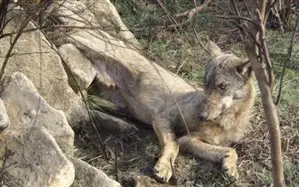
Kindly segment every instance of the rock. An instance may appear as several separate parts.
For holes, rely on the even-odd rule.
[[[49,43],[43,34],[43,33],[37,30],[34,30],[30,32],[23,32],[13,49],[12,54],[9,59],[5,71],[4,76],[8,77],[13,73],[17,71],[26,75],[34,84],[38,91],[47,102],[56,109],[61,110],[65,113],[69,123],[72,125],[78,124],[82,120],[86,120],[87,116],[87,113],[81,99],[71,88],[68,84],[68,77],[64,69],[63,65],[59,56],[56,52],[55,46]],[[15,32],[23,22],[22,21],[25,17],[20,10],[10,10],[7,16],[7,20],[13,17],[5,27],[4,33],[8,33]],[[5,37],[0,39],[0,52],[1,56],[5,56],[11,44],[11,37]],[[25,29],[33,29],[37,27],[30,21]],[[5,58],[0,58],[0,68],[2,65]]]
[[[103,172],[83,161],[75,158],[71,158],[76,170],[75,180],[72,187],[122,187],[119,183],[114,180],[110,178]]]
[[[78,89],[78,85],[80,90],[86,90],[90,85],[94,79],[96,75],[96,71],[90,61],[73,45],[71,44],[65,44],[59,47],[59,52],[66,65],[68,69],[73,74],[69,76],[69,77],[73,75],[75,79],[76,82],[74,82],[70,84],[74,90]]]
[[[0,101],[0,132],[1,132],[8,127],[9,127],[10,123],[9,118],[7,114],[6,109],[2,100],[1,98]]]
[[[74,166],[64,155],[52,136],[48,133],[46,129],[42,127],[33,127],[31,128],[25,129],[18,132],[9,130],[0,136],[0,161],[1,167],[0,180],[1,186],[16,187],[68,187],[73,183],[75,175]],[[38,122],[36,126],[39,126]]]
[[[3,91],[0,96],[5,104],[7,113],[9,117],[11,124],[10,130],[19,131],[25,129],[29,129],[33,127],[45,127],[48,131],[55,139],[58,144],[63,151],[68,154],[72,154],[73,151],[74,133],[72,129],[69,125],[63,112],[59,110],[57,110],[50,106],[47,102],[38,92],[31,81],[22,73],[17,72],[12,74],[10,78],[5,81]]]
[[[101,30],[108,32],[108,33],[117,37],[124,41],[132,47],[141,48],[141,46],[138,41],[135,37],[129,30],[122,21],[116,9],[113,5],[109,0],[85,0],[75,1],[66,0],[62,1],[59,1],[55,6],[54,12],[56,12],[58,8],[59,14],[64,16],[58,18],[64,21],[61,21],[68,24],[66,25],[74,25],[77,27],[82,27],[86,28],[90,27],[92,31],[92,27],[96,26],[101,28]],[[70,17],[77,17],[77,20],[67,19]],[[74,29],[79,31],[80,29]]]
[[[86,6],[90,12],[94,14],[95,18],[96,19],[103,30],[113,35],[116,35],[122,39],[122,40],[132,44],[136,47],[139,48],[141,47],[138,41],[135,37],[125,25],[121,19],[118,13],[118,12],[114,6],[110,1],[111,0],[81,0]]]

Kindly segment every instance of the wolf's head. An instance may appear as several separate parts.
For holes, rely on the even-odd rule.
[[[239,103],[251,97],[251,84],[250,80],[252,76],[252,69],[249,61],[240,58],[231,53],[222,53],[220,48],[215,44],[211,42],[209,48],[210,53],[213,57],[211,61],[207,63],[205,72],[204,83],[204,88],[206,96],[206,101],[203,106],[204,107],[203,111],[204,111],[201,117],[209,120],[217,118],[221,114],[227,111],[238,102]]]

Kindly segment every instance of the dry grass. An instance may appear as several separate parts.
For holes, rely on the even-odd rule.
[[[232,24],[227,21],[217,19],[212,15],[219,14],[229,14],[229,6],[225,3],[220,4],[214,3],[208,9],[195,18],[195,22],[177,30],[156,30],[148,31],[141,35],[138,30],[161,22],[157,17],[165,15],[156,4],[141,5],[137,3],[131,3],[140,1],[115,1],[116,5],[128,26],[134,30],[140,41],[146,48],[148,57],[153,59],[162,66],[178,74],[193,84],[201,84],[203,73],[204,62],[208,58],[204,51],[198,45],[192,32],[192,28],[195,28],[200,38],[204,41],[209,37],[226,50],[230,50],[239,55],[245,55],[237,33]],[[269,135],[263,116],[259,93],[255,106],[250,127],[246,136],[239,144],[234,145],[239,156],[238,166],[240,174],[240,178],[237,182],[232,184],[222,173],[219,164],[209,162],[186,155],[179,154],[175,167],[175,176],[171,181],[172,185],[185,187],[192,186],[271,186],[271,163]],[[160,150],[157,139],[152,129],[142,129],[134,133],[120,136],[106,132],[107,146],[111,156],[108,160],[104,160],[99,150],[96,136],[92,129],[82,128],[76,130],[76,146],[78,147],[77,156],[106,172],[111,176],[115,177],[114,159],[115,145],[118,155],[118,167],[120,176],[126,178],[141,175],[152,176],[152,170]],[[299,99],[299,85],[298,72],[288,70],[284,84],[283,97],[279,107],[283,147],[284,169],[286,184],[290,186],[299,186]],[[271,56],[276,63],[283,62],[288,45],[289,33],[282,35],[272,30],[267,37],[269,41]],[[171,13],[179,12],[193,6],[191,4],[184,4],[184,0],[177,0],[167,5]],[[280,76],[281,68],[276,65],[276,76]],[[151,186],[163,186],[156,182],[151,180]],[[295,54],[299,54],[299,44],[295,49]],[[124,185],[129,186],[130,182]]]

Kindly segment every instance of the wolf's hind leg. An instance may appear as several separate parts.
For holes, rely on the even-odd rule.
[[[153,122],[153,126],[155,131],[157,135],[162,148],[161,156],[156,164],[154,168],[154,172],[157,177],[164,182],[168,182],[172,175],[172,167],[179,151],[179,146],[177,142],[174,130],[170,122],[167,118],[157,117]]]
[[[187,135],[178,139],[179,144],[182,151],[185,151],[190,153],[198,157],[216,162],[222,162],[222,168],[226,174],[230,177],[237,179],[238,178],[237,163],[238,156],[236,152],[233,148],[228,147],[224,147],[213,145],[203,142],[194,136],[190,135],[191,136]]]

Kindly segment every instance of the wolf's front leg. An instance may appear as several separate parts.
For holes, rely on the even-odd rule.
[[[185,151],[193,154],[194,155],[204,159],[209,160],[216,162],[222,162],[222,168],[227,175],[232,178],[236,179],[238,178],[237,163],[238,156],[236,152],[233,148],[228,147],[224,147],[213,145],[203,142],[200,140],[195,136],[189,135],[191,136],[187,135],[178,139],[178,141],[182,151]]]
[[[179,151],[179,146],[177,142],[174,130],[170,122],[167,118],[159,117],[157,117],[153,122],[153,127],[158,137],[160,144],[162,147],[161,157],[159,159],[154,168],[154,172],[156,176],[157,177],[164,182],[168,182],[172,175],[172,167],[174,164],[176,158]]]

